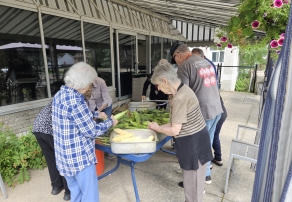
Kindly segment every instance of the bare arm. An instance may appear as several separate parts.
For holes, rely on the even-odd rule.
[[[169,136],[174,136],[178,135],[182,127],[182,124],[171,123],[159,126],[156,122],[153,122],[148,125],[149,130],[150,129],[151,129],[160,133],[162,133]]]

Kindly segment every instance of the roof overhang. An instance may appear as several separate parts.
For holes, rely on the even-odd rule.
[[[171,20],[182,21],[187,23],[191,23],[211,27],[225,26],[230,17],[237,14],[237,8],[240,3],[240,0],[202,0],[198,1],[190,0],[138,0],[114,0],[116,1],[125,2],[139,7],[162,16],[167,19]]]

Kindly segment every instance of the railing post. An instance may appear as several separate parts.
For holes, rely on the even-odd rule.
[[[216,74],[217,72],[217,77],[218,81],[219,89],[221,89],[221,76],[222,64],[221,62],[221,67],[219,63],[218,62],[217,66],[217,70]]]
[[[255,93],[256,82],[257,74],[258,65],[256,63],[254,71],[254,82],[253,89],[253,93]]]

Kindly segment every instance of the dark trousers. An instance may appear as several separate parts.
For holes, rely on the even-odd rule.
[[[224,121],[220,121],[222,120],[220,119],[217,124],[216,127],[215,131],[214,136],[212,147],[214,151],[214,159],[217,161],[222,161],[221,155],[222,157],[221,150],[221,145],[219,136],[220,132],[220,131],[225,120]]]
[[[55,157],[54,146],[53,136],[51,135],[46,134],[42,133],[34,132],[34,134],[41,148],[46,160],[48,167],[50,177],[51,181],[51,186],[59,188],[63,186],[64,186],[66,195],[67,194],[70,194],[70,191],[67,184],[66,179],[62,176],[60,174],[58,170],[57,170]]]

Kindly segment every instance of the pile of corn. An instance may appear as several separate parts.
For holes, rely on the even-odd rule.
[[[112,142],[149,142],[154,141],[154,136],[149,136],[148,138],[142,139],[141,137],[135,136],[135,134],[129,132],[118,128],[114,129],[114,131],[118,134],[113,137]]]
[[[164,124],[169,123],[170,119],[169,118],[169,112],[162,110],[158,110],[154,109],[156,110],[145,110],[130,112],[126,110],[114,116],[119,122],[114,128],[127,129],[146,129],[148,128],[148,124],[153,121],[154,122],[158,123],[160,125]]]

